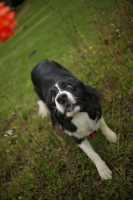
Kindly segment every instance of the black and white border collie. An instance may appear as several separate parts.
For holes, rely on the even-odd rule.
[[[59,64],[53,61],[49,60],[42,60],[32,69],[31,75],[32,81],[34,85],[34,88],[40,99],[38,102],[39,108],[39,115],[42,117],[46,117],[49,112],[50,114],[53,127],[58,123],[66,134],[67,133],[77,144],[87,155],[95,164],[101,178],[106,180],[112,178],[112,173],[105,163],[101,158],[94,150],[90,144],[86,137],[96,132],[100,128],[103,134],[109,142],[115,143],[117,141],[117,137],[115,133],[108,127],[104,120],[102,116],[101,105],[100,106],[101,94],[97,90],[91,87],[86,85],[79,80],[66,69]]]

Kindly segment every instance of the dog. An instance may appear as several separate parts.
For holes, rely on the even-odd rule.
[[[112,178],[112,173],[106,164],[98,154],[94,150],[89,142],[86,138],[87,136],[95,134],[99,128],[108,141],[111,142],[116,143],[117,139],[116,135],[106,124],[102,115],[102,111],[100,102],[102,97],[101,93],[96,89],[84,84],[84,83],[75,77],[72,73],[62,66],[56,62],[51,60],[42,60],[34,67],[31,73],[31,77],[34,87],[35,92],[36,92],[40,99],[38,102],[39,108],[39,115],[43,118],[47,116],[49,112],[50,113],[52,124],[54,128],[56,124],[59,124],[63,131],[69,135],[75,142],[87,155],[94,163],[102,179],[106,180]]]

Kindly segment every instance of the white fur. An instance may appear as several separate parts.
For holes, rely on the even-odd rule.
[[[55,85],[59,91],[60,93],[61,91],[57,83]]]
[[[46,105],[42,100],[38,100],[37,102],[37,106],[38,104],[39,109],[38,113],[41,118],[45,118],[46,117],[49,115],[49,111]]]
[[[96,123],[96,120],[94,120],[90,119],[87,113],[85,112],[79,112],[75,113],[75,114],[72,119],[72,123],[77,127],[77,131],[74,133],[71,134],[75,136],[77,136],[75,137],[82,138],[88,136],[95,130],[97,130],[99,127],[99,122]],[[70,136],[70,133],[69,134]]]

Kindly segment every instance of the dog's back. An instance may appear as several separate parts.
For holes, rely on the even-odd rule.
[[[62,75],[63,73],[63,76],[65,71],[65,76],[71,78],[69,77],[74,77],[67,69],[60,65],[56,62],[49,60],[43,60],[39,62],[33,69],[31,73],[31,77],[34,84],[35,85],[40,87],[41,83],[42,85],[42,80],[44,81],[48,81],[53,82],[54,80],[55,84],[57,82],[61,79],[62,79]]]

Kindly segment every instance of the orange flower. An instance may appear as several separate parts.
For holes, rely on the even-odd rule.
[[[5,41],[11,37],[14,33],[13,29],[17,26],[17,22],[14,20],[15,16],[15,12],[11,11],[11,10],[9,6],[5,6],[5,4],[4,3],[0,3],[0,40],[4,42]]]

